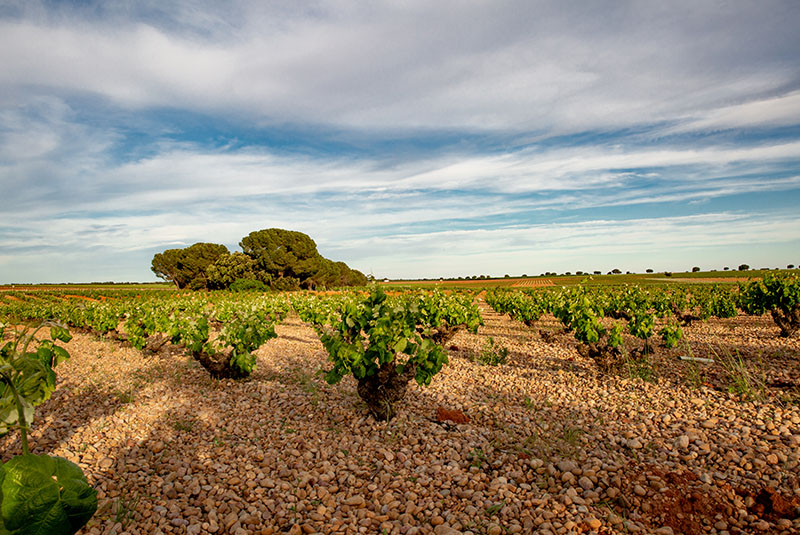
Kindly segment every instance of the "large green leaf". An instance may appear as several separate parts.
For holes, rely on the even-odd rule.
[[[0,467],[0,535],[73,535],[91,519],[97,508],[96,492],[90,485],[78,466],[64,458],[30,454],[15,457]]]
[[[0,398],[0,436],[7,434],[15,426],[19,425],[19,414],[16,402],[10,389],[6,385],[0,385],[0,388],[6,387]],[[34,418],[34,407],[27,402],[23,397],[21,401],[27,426],[30,426]]]

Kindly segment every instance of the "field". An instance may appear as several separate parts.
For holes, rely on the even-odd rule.
[[[654,343],[650,357],[609,373],[580,353],[578,340],[550,313],[544,313],[531,328],[491,309],[483,292],[475,298],[484,323],[475,334],[462,330],[444,345],[450,360],[426,388],[412,382],[396,416],[388,422],[375,421],[360,398],[352,375],[332,386],[321,375],[332,363],[316,331],[293,311],[275,324],[276,336],[254,350],[257,366],[245,380],[215,379],[180,347],[167,342],[151,352],[89,329],[71,329],[75,337],[64,345],[72,357],[57,368],[58,384],[51,398],[39,407],[30,438],[33,452],[57,454],[78,464],[98,491],[99,510],[80,534],[306,533],[471,534],[540,533],[683,533],[800,533],[800,336],[782,337],[768,314],[706,319],[683,327],[684,338],[671,350]],[[45,304],[112,307],[116,298],[100,302],[99,292],[75,297],[18,296]],[[2,461],[21,452],[15,433],[0,439]],[[626,333],[625,342],[630,348],[637,340]],[[4,299],[9,308],[20,302]]]
[[[795,270],[758,270],[743,271],[719,271],[675,272],[668,275],[663,272],[654,273],[558,275],[480,279],[472,279],[456,280],[452,279],[430,280],[402,280],[383,282],[385,286],[403,286],[411,288],[421,287],[460,288],[534,287],[555,285],[559,286],[572,286],[576,285],[593,286],[614,286],[624,284],[649,285],[660,286],[682,284],[733,284],[763,277],[766,273],[790,273]]]

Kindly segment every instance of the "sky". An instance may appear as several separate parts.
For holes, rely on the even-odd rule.
[[[251,231],[276,227],[304,232],[314,238],[322,255],[379,278],[535,275],[546,272],[720,269],[745,263],[756,268],[800,263],[800,1],[670,1],[381,1],[72,1],[0,0],[0,283],[121,281],[155,281],[150,265],[154,253],[203,241],[225,244],[232,252]]]

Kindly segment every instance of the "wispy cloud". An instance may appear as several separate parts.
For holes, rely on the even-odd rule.
[[[800,91],[794,91],[787,94],[755,100],[733,105],[707,110],[692,117],[678,125],[665,130],[664,134],[684,133],[694,131],[703,132],[744,128],[763,128],[793,126],[800,124]]]
[[[571,7],[553,3],[512,1],[491,4],[459,2],[380,4],[367,9],[348,2],[324,2],[308,10],[241,2],[227,14],[213,3],[190,11],[184,3],[173,9],[106,12],[106,18],[88,17],[79,9],[0,20],[0,84],[23,92],[35,87],[94,94],[131,108],[178,105],[208,112],[243,112],[265,121],[303,121],[372,128],[460,128],[528,130],[544,128],[564,131],[639,124],[697,113],[725,102],[738,104],[797,84],[797,8],[792,2],[775,2],[770,10],[742,2],[727,10],[687,2],[658,8],[637,4],[598,3]],[[752,36],[753,28],[765,28],[752,39],[739,39],[743,31]]]

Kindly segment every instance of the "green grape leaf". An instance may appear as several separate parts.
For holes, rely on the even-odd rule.
[[[79,467],[64,458],[30,454],[15,457],[0,467],[0,533],[11,535],[73,535],[90,520],[97,508],[96,492],[89,484]]]
[[[51,338],[54,340],[58,340],[66,343],[70,341],[72,337],[66,328],[59,326],[52,326],[50,332]]]
[[[394,345],[393,349],[395,353],[399,353],[403,352],[406,348],[408,344],[408,342],[406,338],[402,338]]]
[[[18,409],[12,394],[10,388],[6,388],[0,400],[0,436],[7,434],[11,428],[19,424]],[[23,407],[23,412],[26,422],[29,427],[34,418],[34,407],[23,398],[20,401]]]

